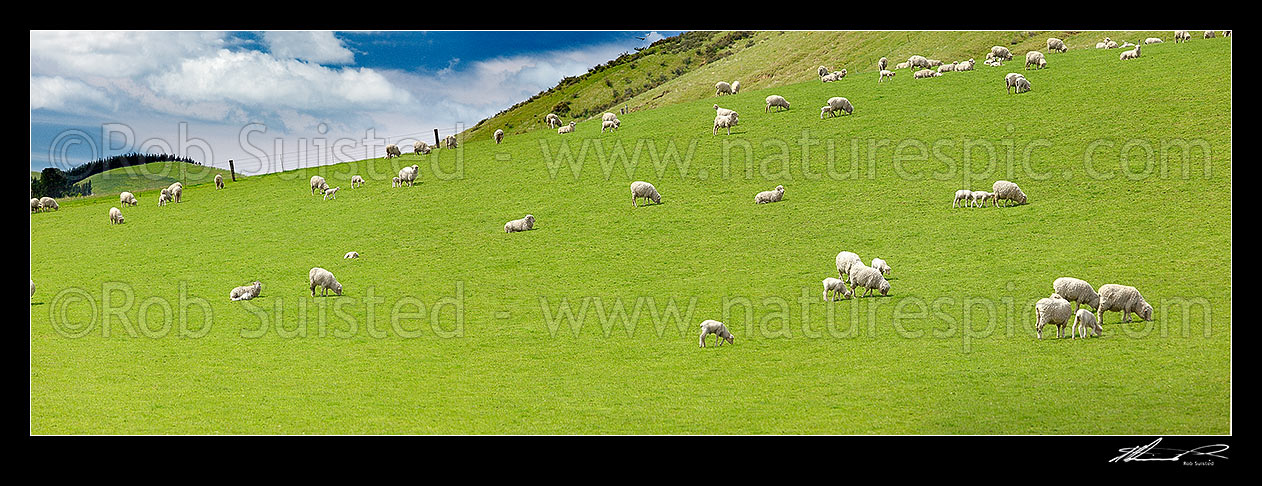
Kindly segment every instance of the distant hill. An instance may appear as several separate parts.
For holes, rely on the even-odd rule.
[[[135,192],[163,188],[176,181],[182,181],[186,186],[212,182],[216,174],[222,174],[226,180],[230,177],[230,171],[182,162],[154,162],[146,164],[112,169],[92,176],[76,184],[90,183],[94,195],[117,193],[125,191]],[[238,179],[244,177],[238,174]]]

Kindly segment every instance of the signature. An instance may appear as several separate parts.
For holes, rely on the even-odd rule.
[[[1187,455],[1204,456],[1225,459],[1228,457],[1219,455],[1230,447],[1225,444],[1215,444],[1203,446],[1187,450],[1156,447],[1163,439],[1159,438],[1146,445],[1118,449],[1122,454],[1113,458],[1108,462],[1155,461],[1178,461]],[[1160,454],[1173,454],[1164,456]]]

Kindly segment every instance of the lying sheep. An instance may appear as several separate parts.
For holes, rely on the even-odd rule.
[[[364,179],[358,175],[354,175],[351,179],[352,189],[356,188],[365,184]]]
[[[877,66],[879,71],[882,71],[886,70],[888,62],[886,57],[881,57],[878,61]]]
[[[717,346],[721,346],[725,340],[730,344],[734,344],[734,340],[733,336],[722,322],[711,320],[705,320],[700,325],[701,332],[699,341],[702,348],[706,347],[705,345],[706,337],[711,334],[716,334]]]
[[[1178,43],[1190,40],[1191,37],[1189,31],[1175,31],[1174,36],[1176,44]]]
[[[1013,57],[1008,48],[1001,46],[992,46],[990,56],[995,59],[1005,60],[1003,61],[1011,60]]]
[[[344,259],[356,259],[360,257],[360,255],[355,251],[350,251],[344,255]]]
[[[873,290],[878,290],[882,296],[887,295],[890,289],[890,285],[882,275],[880,271],[870,267],[864,266],[861,263],[850,268],[850,280],[852,293],[857,288],[862,287],[866,289],[864,296],[870,296]]]
[[[1044,55],[1038,51],[1028,51],[1026,57],[1025,69],[1029,69],[1032,65],[1038,68],[1045,67],[1045,62]]]
[[[1075,312],[1083,305],[1093,308],[1098,310],[1100,299],[1099,295],[1089,283],[1083,280],[1071,277],[1061,277],[1054,280],[1053,287],[1055,293],[1060,295],[1067,300],[1075,303]]]
[[[310,181],[310,185],[311,189],[313,195],[318,191],[322,192],[329,187],[327,183],[323,177],[316,175],[311,177]]]
[[[50,209],[59,211],[59,205],[53,198],[49,197],[42,197],[39,199],[40,211],[46,211]]]
[[[324,200],[336,199],[336,194],[340,187],[340,186],[324,190]]]
[[[1110,39],[1106,38],[1105,47],[1107,49],[1114,49],[1119,47],[1118,43]]]
[[[956,190],[952,206],[953,208],[964,207],[971,201],[972,197],[972,191],[966,189]]]
[[[1124,43],[1120,46],[1121,48],[1132,47],[1136,46],[1136,44],[1132,43],[1131,43],[1128,41],[1124,41]]]
[[[558,134],[562,134],[574,132],[576,124],[576,121],[571,121],[569,125],[564,125],[558,128]]]
[[[972,71],[974,68],[975,62],[971,57],[968,61],[964,61],[957,63],[954,69],[956,72],[963,71]]]
[[[559,117],[553,113],[549,113],[549,114],[545,116],[545,123],[551,128],[558,128],[562,124]]]
[[[1130,50],[1124,51],[1120,54],[1120,60],[1136,59],[1140,57],[1141,53],[1142,46],[1138,45],[1134,49]]]
[[[653,185],[647,182],[641,181],[636,181],[630,184],[631,192],[633,196],[633,207],[638,207],[636,203],[639,198],[644,198],[652,201],[656,204],[661,204],[661,199],[660,195]]]
[[[1027,200],[1026,196],[1016,184],[1012,182],[1004,180],[1000,180],[993,184],[992,189],[995,205],[1001,200],[1014,202],[1018,204],[1025,204]]]
[[[863,265],[858,255],[855,253],[847,251],[841,251],[836,258],[836,265],[839,273],[839,277],[844,278],[849,282],[850,278],[851,268],[857,265]]]
[[[821,112],[821,120],[825,112],[829,113],[831,116],[835,116],[838,111],[844,112],[848,115],[853,113],[854,108],[847,98],[841,97],[832,97],[827,102],[827,106],[822,108],[822,110],[827,110]]]
[[[755,204],[762,204],[781,201],[784,193],[784,188],[782,185],[778,185],[774,190],[758,192],[755,197]]]
[[[1050,52],[1058,52],[1063,53],[1067,51],[1067,47],[1062,39],[1052,37],[1054,38],[1047,39],[1047,50]]]
[[[878,258],[873,258],[871,266],[869,267],[879,271],[884,276],[888,276],[891,270],[887,262],[882,259]]]
[[[841,298],[851,298],[853,294],[843,281],[837,278],[828,277],[822,281],[823,289],[823,297],[827,302],[831,293],[833,297],[831,300],[837,300]]]
[[[944,62],[940,60],[934,59],[928,59],[929,66],[930,68],[939,67],[945,64],[944,63]]]
[[[259,295],[261,291],[261,284],[259,281],[255,281],[251,285],[235,287],[230,293],[230,301],[236,301],[251,300]]]
[[[385,147],[386,155],[386,159],[393,157],[401,157],[401,152],[398,146],[394,144],[389,144]]]
[[[336,279],[331,272],[319,267],[313,267],[309,272],[309,282],[312,296],[314,297],[317,287],[321,288],[321,295],[326,297],[329,290],[334,291],[338,296],[342,295],[342,286]]]
[[[419,166],[414,164],[414,165],[400,169],[398,176],[398,182],[400,187],[405,184],[410,187],[414,185],[415,180],[419,173]]]
[[[786,99],[778,95],[771,95],[765,98],[766,105],[765,112],[769,112],[770,108],[774,106],[778,108],[777,112],[781,109],[788,110],[790,106]]]
[[[217,189],[223,189],[225,186],[223,178],[221,174],[216,174],[215,178],[214,179],[215,185]]]
[[[988,59],[983,61],[983,64],[988,65],[986,66],[998,67],[1002,66],[1002,62],[998,60],[992,59]]]
[[[730,84],[726,82],[721,81],[715,84],[716,90],[716,96],[726,94],[730,95],[733,94],[732,88]]]
[[[826,75],[821,78],[821,81],[826,83],[829,82],[834,82],[844,78],[845,74],[842,72],[834,72]]]
[[[894,69],[907,69],[912,67],[910,62],[903,62],[896,65],[895,65]]]
[[[883,82],[884,79],[889,78],[893,78],[896,74],[896,72],[887,70],[880,70],[879,76],[878,83]]]
[[[1123,322],[1130,322],[1130,313],[1136,313],[1142,320],[1151,321],[1153,307],[1146,302],[1137,289],[1133,287],[1115,284],[1107,284],[1100,287],[1099,292],[1099,307],[1097,308],[1096,319],[1099,323],[1103,323],[1103,313],[1107,311],[1123,312]]]
[[[124,191],[120,195],[120,204],[127,206],[135,206],[139,203],[133,193]]]
[[[496,144],[500,144],[504,137],[504,132],[502,129],[498,129],[493,133],[493,138]]]
[[[729,115],[716,115],[713,126],[712,135],[717,135],[718,128],[725,128],[729,136],[731,133],[731,127],[736,125],[736,121],[737,119],[734,113]]]
[[[615,119],[610,121],[603,121],[601,131],[603,134],[607,129],[612,132],[617,129],[620,125],[620,120]]]
[[[935,71],[930,69],[922,69],[914,73],[914,79],[919,79],[936,77],[941,76],[941,73]]]
[[[940,73],[951,72],[955,71],[957,63],[952,63],[950,64],[940,64],[937,71]]]
[[[1084,338],[1088,337],[1088,330],[1094,333],[1097,337],[1102,335],[1102,327],[1097,321],[1092,313],[1086,309],[1078,309],[1075,314],[1075,319],[1071,329],[1071,338],[1076,338],[1075,334],[1079,334]]]
[[[124,222],[124,218],[119,209],[115,207],[111,207],[108,212],[109,216],[110,224],[121,224]]]
[[[1154,44],[1158,44],[1163,43],[1163,39],[1154,37],[1149,37],[1144,40],[1143,44],[1147,45]]]
[[[505,224],[504,229],[506,233],[526,231],[533,229],[535,219],[533,215],[528,214],[523,218],[510,221]]]
[[[425,142],[417,140],[419,141],[414,142],[414,154],[425,155],[430,152],[430,148]]]
[[[826,75],[830,72],[826,67],[821,65],[822,66],[819,66],[817,70],[818,76],[822,78],[822,77]]]
[[[1069,323],[1069,319],[1073,314],[1069,301],[1055,296],[1038,300],[1035,305],[1036,317],[1036,333],[1041,340],[1041,331],[1046,324],[1053,324],[1057,326],[1057,338],[1061,338],[1064,327]]]

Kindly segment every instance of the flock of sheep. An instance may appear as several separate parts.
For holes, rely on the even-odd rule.
[[[1056,325],[1058,338],[1072,316],[1071,337],[1101,334],[1102,314],[1107,311],[1123,312],[1123,322],[1129,322],[1131,312],[1146,320],[1151,320],[1152,308],[1134,287],[1112,284],[1103,285],[1098,292],[1084,280],[1063,276],[1053,282],[1054,294],[1035,303],[1036,332],[1040,340],[1043,327],[1048,324]],[[853,252],[841,251],[835,261],[839,278],[829,277],[822,280],[824,300],[850,299],[862,287],[868,297],[874,291],[888,296],[890,265],[880,258],[874,258],[869,267]],[[991,191],[957,190],[952,207],[984,207],[987,200],[997,207],[1000,201],[1019,204],[1026,204],[1026,195],[1014,182],[1001,180],[994,183]],[[918,79],[941,76],[945,72],[973,70],[974,59],[949,63],[914,55],[893,69],[921,68],[913,76]],[[308,272],[310,295],[342,294],[343,288],[331,272],[315,266]],[[634,208],[641,199],[661,205],[661,195],[650,182],[636,181],[629,184]],[[704,348],[707,335],[715,334],[719,344],[735,341],[723,322],[706,319],[701,325],[700,345]],[[738,121],[738,113],[715,105],[716,114],[711,135],[723,127],[729,135]],[[846,97],[831,97],[821,109],[821,117],[853,113],[854,107]],[[325,200],[335,199],[340,187],[331,187],[323,177],[317,175],[310,178],[311,194],[322,194]],[[234,288],[228,294],[231,301],[250,300],[261,293],[261,283],[256,281],[251,284]],[[412,186],[419,174],[419,166],[411,165],[400,169],[392,181],[392,187]],[[158,205],[182,201],[183,184],[176,182],[160,191]],[[528,213],[523,218],[505,222],[504,231],[509,233],[533,230],[536,218]],[[1014,57],[1006,47],[993,46],[983,64],[997,66]],[[1019,93],[1031,90],[1029,82],[1020,73],[1010,73],[1005,78],[1006,87]],[[772,190],[760,192],[754,196],[755,204],[780,202],[786,189],[781,185]],[[562,134],[574,132],[577,121],[563,124],[557,115],[549,113],[544,122]],[[766,113],[790,109],[790,103],[780,95],[766,96]],[[31,212],[59,210],[55,199],[31,198]],[[1044,69],[1048,63],[1041,52],[1031,51],[1026,54],[1026,68]],[[846,70],[832,71],[821,65],[817,71],[822,82],[838,81],[846,76]],[[737,94],[740,88],[740,81],[716,83],[716,96]],[[617,130],[621,122],[614,113],[603,113],[600,132]],[[887,69],[889,61],[883,57],[878,61],[878,84],[897,74]],[[1048,52],[1064,52],[1068,49],[1062,39],[1048,38]],[[123,224],[124,218],[120,208],[110,207],[109,224]],[[134,206],[138,203],[132,192],[121,192],[121,206]],[[1121,60],[1139,58],[1142,46],[1134,44],[1134,49],[1121,53]],[[433,148],[418,140],[413,146],[414,154],[427,155]],[[396,144],[386,146],[386,159],[402,156]],[[1106,38],[1096,48],[1129,47]],[[349,181],[353,189],[365,185],[363,177],[354,174]],[[455,136],[449,136],[442,142],[447,149],[459,146]],[[1175,31],[1176,43],[1191,39],[1186,31]],[[497,145],[504,140],[504,130],[496,130],[492,138]],[[217,189],[225,188],[223,177],[217,174],[214,181]],[[1160,38],[1147,38],[1143,44],[1162,43]],[[346,259],[360,258],[353,250],[345,255]],[[1093,307],[1095,315],[1079,306]],[[1206,31],[1205,38],[1213,38],[1213,31]],[[35,290],[35,282],[31,280],[31,295]],[[1076,305],[1071,312],[1070,302]]]

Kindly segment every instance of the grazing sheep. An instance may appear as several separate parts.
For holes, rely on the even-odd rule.
[[[571,121],[569,125],[564,125],[558,128],[558,134],[562,134],[574,132],[576,124],[576,121]]]
[[[1143,44],[1147,45],[1152,44],[1158,44],[1163,43],[1163,39],[1154,37],[1149,37],[1144,40]]]
[[[493,133],[493,138],[496,144],[500,144],[504,137],[504,132],[502,129],[498,129]]]
[[[31,201],[31,211],[32,213],[37,212],[40,210],[40,203],[38,198],[32,198]]]
[[[336,279],[331,272],[319,267],[313,267],[309,272],[309,281],[311,294],[314,298],[317,286],[321,288],[321,295],[326,297],[329,290],[334,291],[338,296],[342,295],[342,286]]]
[[[121,224],[124,222],[124,218],[119,209],[115,207],[111,207],[108,212],[109,216],[110,224]]]
[[[57,210],[59,211],[59,205],[53,198],[49,197],[42,197],[39,199],[40,211],[46,211],[50,209]]]
[[[1100,287],[1099,292],[1099,306],[1097,310],[1096,319],[1101,325],[1104,321],[1102,317],[1104,312],[1108,311],[1123,312],[1123,322],[1130,322],[1130,313],[1135,312],[1142,320],[1151,321],[1153,307],[1146,302],[1137,289],[1133,287],[1115,284],[1107,284]]]
[[[888,62],[886,57],[881,57],[878,61],[877,65],[879,71],[883,71],[887,69]]]
[[[851,268],[857,265],[863,265],[858,255],[855,253],[847,251],[841,251],[836,258],[836,265],[839,273],[839,277],[845,278],[848,282],[850,279],[849,275],[851,272]]]
[[[385,147],[386,155],[386,159],[393,157],[401,157],[401,152],[398,146],[394,144],[389,144]]]
[[[730,84],[726,82],[721,81],[715,84],[716,90],[716,96],[726,94],[733,94],[732,88]]]
[[[866,289],[864,296],[870,296],[873,290],[878,290],[881,295],[887,295],[890,289],[890,285],[878,270],[860,264],[850,267],[850,280],[852,292],[861,286]],[[857,292],[854,296],[858,297]]]
[[[236,301],[251,300],[259,295],[261,291],[261,284],[259,281],[255,281],[251,285],[235,287],[230,293],[230,301]]]
[[[907,69],[912,67],[910,62],[903,62],[896,65],[895,65],[894,69]]]
[[[971,201],[972,195],[972,191],[966,189],[956,190],[952,208],[962,207],[966,206],[969,201]],[[964,201],[964,204],[961,204],[961,201]]]
[[[642,181],[636,181],[630,184],[631,192],[633,196],[633,207],[639,207],[636,205],[638,198],[644,198],[652,201],[656,204],[661,204],[661,196],[652,184]]]
[[[1028,70],[1031,65],[1035,66],[1039,68],[1045,67],[1045,61],[1044,56],[1041,52],[1037,51],[1029,51],[1026,56],[1026,60],[1025,67]]]
[[[821,108],[821,119],[823,119],[825,113],[827,113],[831,116],[836,116],[836,113],[840,111],[844,112],[848,115],[853,113],[854,108],[847,98],[841,97],[832,97],[827,102],[827,106]]]
[[[781,111],[780,108],[787,110],[790,106],[786,99],[778,95],[771,95],[765,98],[766,105],[765,112],[769,112],[770,108],[774,106],[779,109],[776,111]]]
[[[774,190],[758,192],[755,197],[755,204],[762,204],[781,201],[784,193],[784,188],[782,185],[778,185]]]
[[[910,67],[916,67],[920,68],[927,69],[931,67],[928,59],[923,56],[918,55],[914,55],[909,57],[908,61],[907,61]]]
[[[350,251],[344,255],[344,259],[356,259],[360,257],[360,255],[355,251]]]
[[[392,187],[399,187],[401,186],[401,182],[400,177],[396,176],[392,178]]]
[[[615,119],[610,121],[603,121],[601,131],[603,134],[607,129],[612,132],[617,129],[620,125],[620,120]]]
[[[365,183],[364,179],[358,175],[354,175],[351,179],[352,189],[364,185]]]
[[[715,320],[705,320],[700,325],[701,332],[699,341],[702,348],[706,347],[705,343],[707,335],[716,334],[717,346],[721,346],[725,340],[730,344],[734,344],[734,339],[732,335],[723,323]]]
[[[1041,339],[1041,331],[1046,324],[1053,324],[1057,326],[1057,338],[1061,338],[1064,327],[1069,323],[1069,319],[1073,314],[1069,301],[1062,298],[1058,298],[1054,295],[1053,297],[1044,298],[1037,301],[1035,305],[1036,317],[1036,331],[1039,339]]]
[[[545,123],[551,128],[555,128],[559,127],[562,123],[559,117],[553,113],[549,113],[549,114],[545,116]]]
[[[506,233],[526,231],[533,229],[535,219],[533,215],[528,214],[523,218],[510,221],[505,224],[504,229]]]
[[[739,92],[740,86],[740,82],[738,81],[733,81],[732,84],[732,93],[735,94]]]
[[[1011,77],[1011,75],[1016,73],[1010,73],[1006,80],[1010,88],[1014,88],[1017,94],[1030,91],[1032,89],[1028,80],[1023,75],[1018,75],[1015,77]]]
[[[336,199],[336,194],[340,187],[340,186],[324,190],[324,200],[332,199]]]
[[[989,192],[985,191],[971,191],[970,199],[975,207],[984,207],[984,204],[987,199],[993,198],[993,194]]]
[[[1001,46],[992,46],[990,56],[993,58],[1002,60],[1006,61],[1012,59],[1013,57],[1008,48]]]
[[[717,135],[717,128],[726,128],[728,136],[731,134],[731,127],[735,125],[737,119],[734,113],[726,116],[722,115],[716,115],[713,126],[712,135]]]
[[[1084,338],[1088,337],[1088,330],[1094,333],[1097,337],[1102,335],[1102,327],[1097,321],[1094,315],[1086,309],[1078,309],[1075,313],[1075,319],[1071,329],[1071,338],[1076,338],[1075,334],[1079,334]]]
[[[1054,38],[1047,39],[1047,50],[1050,52],[1058,52],[1063,53],[1067,51],[1067,47],[1062,39],[1052,37]]]
[[[177,181],[168,187],[171,198],[171,200],[177,203],[180,203],[182,198],[182,184]]]
[[[448,137],[444,138],[444,144],[445,148],[458,148],[458,142],[457,138],[453,135],[449,135]]]
[[[329,187],[327,183],[323,177],[316,175],[311,177],[310,181],[310,185],[311,189],[313,195],[318,191],[322,192]]]
[[[158,202],[160,207],[165,205],[171,202],[171,197],[170,193],[168,189],[165,188],[161,190]]]
[[[417,140],[413,145],[414,149],[414,154],[427,155],[431,150],[430,148],[425,142]]]
[[[225,186],[223,178],[221,174],[216,174],[215,178],[214,179],[215,185],[217,189],[223,189]]]
[[[120,204],[132,206],[135,206],[139,203],[133,193],[124,191],[120,195]]]
[[[884,79],[889,78],[893,78],[896,74],[896,72],[887,70],[880,70],[879,76],[878,83],[883,82]]]
[[[419,173],[419,166],[414,164],[414,165],[400,169],[398,176],[399,184],[400,188],[404,183],[410,187],[414,185],[414,182]]]
[[[878,258],[874,258],[870,267],[874,269],[879,271],[884,276],[888,276],[891,270],[887,262],[882,259]]]
[[[1075,312],[1083,305],[1090,307],[1093,309],[1098,309],[1100,300],[1100,296],[1089,283],[1083,280],[1071,277],[1061,277],[1054,280],[1053,285],[1055,293],[1060,295],[1067,300],[1075,303]]]
[[[971,58],[967,61],[963,61],[956,64],[954,70],[958,72],[963,71],[971,71],[974,69],[975,61]]]
[[[1135,59],[1141,57],[1141,50],[1142,46],[1137,45],[1134,49],[1130,50],[1124,51],[1120,54],[1120,60]]]
[[[1175,31],[1174,36],[1176,43],[1184,42],[1190,40],[1191,37],[1189,31]]]
[[[1215,32],[1213,31],[1208,30],[1204,32],[1203,38],[1208,39],[1215,38]]]
[[[1001,200],[1010,201],[1020,204],[1024,204],[1027,200],[1026,196],[1016,184],[1012,182],[1004,180],[1000,180],[993,184],[992,189],[995,205]]]
[[[851,298],[853,294],[843,281],[837,278],[828,277],[822,281],[823,287],[823,298],[827,301],[831,292],[833,298],[830,300],[837,300],[840,298]]]
[[[930,69],[922,69],[914,73],[914,79],[930,78],[935,77],[941,76],[941,73],[935,71]]]

